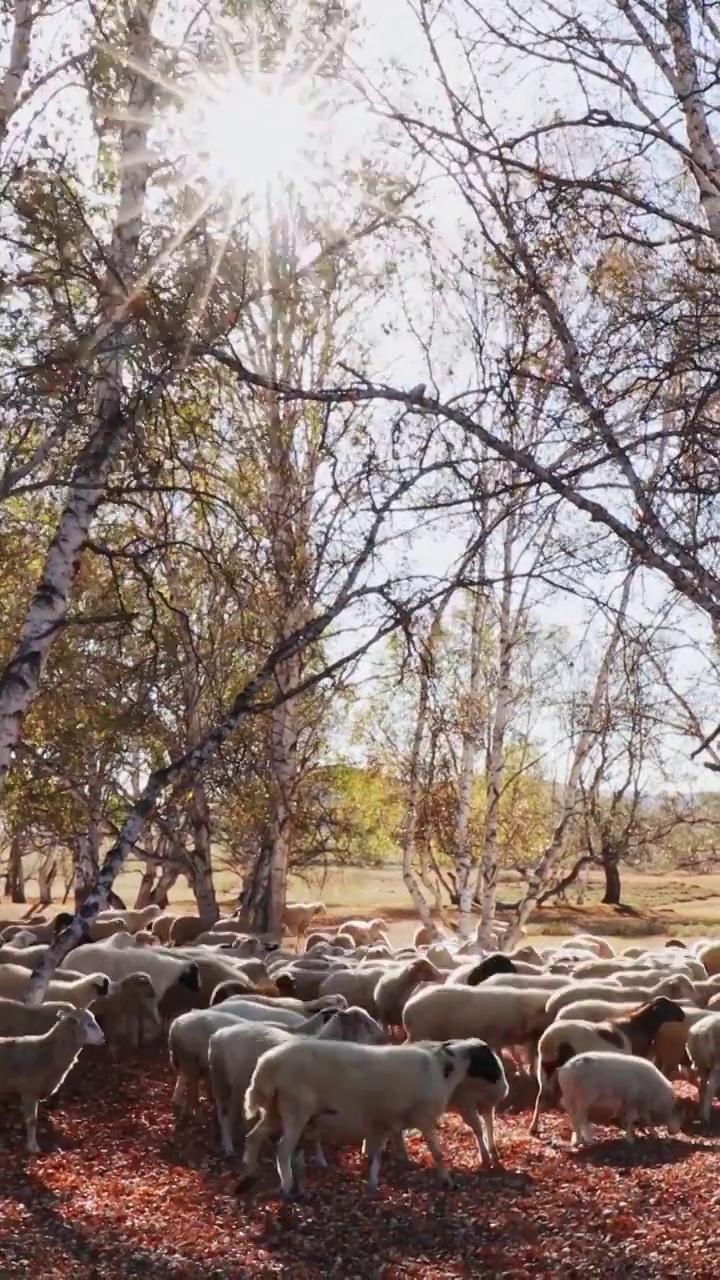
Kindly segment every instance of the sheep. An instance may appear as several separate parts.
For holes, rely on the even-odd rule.
[[[636,1001],[615,1002],[611,1000],[590,999],[577,1001],[563,1007],[555,1014],[555,1021],[560,1022],[579,1020],[583,1021],[600,1022],[614,1018],[633,1011],[638,1006]]]
[[[130,945],[117,946],[123,935],[117,935],[106,943],[87,944],[78,948],[62,961],[59,967],[58,974],[65,968],[75,968],[84,973],[98,971],[117,981],[131,973],[142,972],[149,975],[159,999],[176,983],[195,991],[200,989],[199,971],[195,962],[174,955],[162,948],[136,947],[129,938]]]
[[[433,943],[442,941],[444,936],[438,925],[431,921],[425,923],[421,923],[416,929],[413,938],[413,947],[417,949],[428,946]]]
[[[240,1105],[258,1061],[265,1051],[294,1037],[313,1034],[313,1018],[292,1029],[265,1024],[241,1024],[213,1034],[208,1047],[208,1064],[212,1090],[217,1112],[223,1150],[226,1155],[234,1155],[234,1128],[240,1117]],[[368,1044],[386,1044],[386,1037],[380,1025],[363,1010],[356,1008],[336,1011],[324,1010],[323,1025],[316,1032],[318,1039],[329,1039]],[[319,1165],[326,1164],[319,1143],[316,1148]]]
[[[685,1017],[684,1023],[667,1023],[659,1028],[653,1048],[652,1059],[656,1065],[668,1079],[673,1080],[678,1074],[690,1075],[693,1070],[687,1047],[687,1041],[690,1028],[701,1019],[707,1016],[707,1010],[703,1008],[682,1006]]]
[[[324,903],[317,901],[309,903],[286,903],[282,913],[282,923],[286,926],[290,933],[295,935],[296,948],[299,948],[300,943],[307,933],[312,920],[318,915],[326,913],[326,908]]]
[[[308,954],[313,948],[321,946],[328,947],[331,945],[331,934],[317,931],[308,934],[305,938],[304,945],[304,954]]]
[[[698,1076],[698,1102],[700,1106],[702,1120],[707,1123],[711,1116],[712,1103],[720,1083],[720,1013],[708,1013],[689,1028],[687,1039],[687,1049],[690,1060]]]
[[[343,969],[337,970],[325,975],[317,990],[319,996],[330,994],[343,994],[350,1004],[363,1008],[373,1017],[377,1017],[377,1006],[375,1000],[375,990],[379,981],[388,971],[397,973],[397,969],[390,970],[387,965],[378,965],[355,971]],[[279,979],[277,983],[279,989],[283,991]],[[298,986],[294,980],[293,986]]]
[[[688,994],[692,993],[691,978],[689,973],[685,966],[669,966],[665,968],[657,968],[633,969],[614,975],[612,981],[614,985],[623,986],[631,986],[642,985],[649,981],[656,981],[673,978],[684,981],[686,985],[686,990]]]
[[[590,1142],[592,1138],[588,1117],[592,1107],[600,1107],[615,1116],[623,1116],[626,1124],[625,1139],[633,1143],[635,1125],[641,1123],[647,1126],[665,1125],[670,1135],[678,1134],[682,1125],[671,1085],[654,1065],[645,1059],[626,1055],[622,1053],[583,1052],[559,1068],[558,1077],[562,1106],[572,1120],[574,1144]]]
[[[128,1047],[137,1050],[146,1038],[151,1040],[160,1028],[161,1023],[157,996],[150,977],[144,973],[133,973],[116,983],[111,993],[97,1000],[92,1011],[111,1050]]]
[[[224,1011],[235,1013],[248,1021],[266,1022],[271,1021],[280,1025],[291,1027],[299,1025],[304,1019],[304,1014],[292,1009],[284,1008],[276,1005],[270,1006],[258,1003],[237,997],[231,997],[220,1006]]]
[[[192,1112],[199,1105],[198,1086],[208,1075],[208,1049],[211,1038],[215,1032],[229,1026],[248,1025],[241,1010],[234,1010],[228,1005],[219,1009],[191,1011],[176,1018],[169,1029],[168,1042],[171,1065],[176,1073],[172,1104],[177,1114]],[[321,1025],[328,1019],[321,1015],[317,1015],[317,1025]],[[267,1024],[271,1025],[271,1015],[267,1015]],[[301,1019],[297,1026],[307,1025]],[[327,1018],[333,1014],[328,1011]]]
[[[401,1027],[404,1007],[410,997],[420,984],[442,982],[442,976],[437,968],[424,958],[420,956],[398,970],[386,973],[379,979],[374,989],[373,997],[379,1021],[387,1028]]]
[[[157,918],[162,914],[161,909],[158,905],[152,904],[142,908],[119,910],[111,908],[99,911],[94,919],[99,923],[112,919],[122,920],[128,933],[134,934],[147,928]]]
[[[556,1017],[563,1008],[587,1000],[598,1000],[614,1003],[640,1003],[658,996],[664,995],[674,999],[692,999],[694,990],[688,979],[680,976],[662,980],[657,984],[632,987],[616,986],[612,983],[572,982],[552,994],[547,1004],[547,1012]]]
[[[571,939],[567,939],[560,944],[560,950],[577,946],[592,950],[600,959],[613,959],[615,955],[612,946],[608,943],[606,939],[590,934],[577,934]]]
[[[73,1011],[75,1006],[65,1001],[47,1001],[40,1004],[27,1005],[23,1002],[2,997],[0,1001],[0,1037],[11,1037],[43,1034],[55,1024],[60,1013]]]
[[[422,1049],[416,1045],[374,1046],[295,1038],[264,1053],[257,1064],[245,1097],[245,1118],[260,1117],[247,1137],[243,1163],[243,1181],[254,1174],[261,1144],[280,1125],[283,1133],[276,1150],[283,1197],[294,1195],[293,1154],[307,1126],[313,1138],[343,1144],[364,1140],[369,1164],[368,1186],[376,1191],[386,1137],[400,1133],[405,1128],[418,1128],[424,1137],[443,1183],[449,1181],[435,1127],[457,1085],[467,1076],[495,1079],[498,1060],[485,1043],[465,1039]]]
[[[340,972],[325,966],[323,968],[303,969],[292,968],[273,975],[273,980],[278,991],[284,996],[291,996],[305,1000],[317,998],[324,983],[332,972]]]
[[[183,946],[194,942],[200,934],[206,931],[208,927],[208,922],[200,916],[195,914],[182,914],[175,917],[170,927],[168,940],[171,946]]]
[[[87,938],[92,942],[98,942],[120,933],[129,935],[129,931],[123,919],[114,915],[101,919],[96,918],[86,924]],[[53,939],[71,924],[74,918],[73,914],[69,912],[60,912],[55,918],[53,925]]]
[[[0,1095],[19,1095],[25,1120],[27,1151],[37,1154],[40,1150],[37,1140],[37,1121],[39,1101],[50,1097],[57,1091],[68,1074],[84,1045],[88,1044],[101,1045],[105,1039],[92,1013],[80,1008],[67,1012],[61,1012],[53,1026],[43,1034],[0,1038]]]
[[[495,1138],[494,1125],[496,1108],[508,1097],[509,1089],[501,1055],[494,1054],[497,1067],[495,1075],[490,1069],[481,1076],[473,1076],[469,1074],[456,1086],[447,1105],[446,1111],[459,1115],[472,1131],[475,1137],[480,1161],[484,1166],[499,1159]],[[401,1133],[398,1142],[401,1154],[407,1157]],[[419,1042],[421,1047],[433,1046],[434,1041]]]
[[[331,941],[334,950],[339,950],[345,952],[354,952],[356,948],[357,944],[355,937],[349,933],[341,931],[332,936]]]
[[[381,918],[374,918],[370,920],[353,919],[342,923],[341,932],[353,939],[354,945],[370,944],[375,941],[387,941],[385,937],[387,926],[385,921]]]
[[[707,976],[712,977],[720,973],[720,942],[716,941],[702,947],[699,951],[697,955],[698,960],[703,964],[707,972]]]
[[[237,994],[246,1001],[271,1010],[277,1008],[281,1008],[307,1016],[320,1010],[330,1008],[336,1010],[348,1008],[346,999],[340,995],[330,995],[306,1002],[291,997],[269,996],[256,993],[245,994],[230,991],[231,983],[227,983],[218,988],[213,995],[211,1007],[218,1007]]]
[[[554,1091],[557,1069],[577,1054],[588,1051],[603,1052],[617,1052],[647,1056],[652,1052],[659,1034],[666,1026],[685,1023],[685,1011],[673,1001],[661,997],[644,1004],[639,1008],[604,1021],[575,1020],[558,1020],[544,1032],[539,1041],[537,1071],[538,1093],[528,1132],[536,1135],[539,1129],[539,1118],[543,1105]]]
[[[163,912],[152,921],[150,927],[151,933],[163,943],[169,943],[170,931],[173,923],[177,917],[176,913]]]
[[[521,1045],[528,1046],[533,1057],[538,1039],[552,1019],[545,1009],[550,990],[502,988],[489,989],[484,983],[479,989],[456,986],[430,987],[415,993],[406,1004],[403,1016],[403,1024],[409,1041],[459,1039],[469,1035],[482,1039],[496,1050]]]
[[[34,971],[41,966],[49,949],[48,945],[32,943],[26,946],[17,946],[15,940],[13,943],[0,945],[0,964],[14,964]]]
[[[546,990],[550,992],[559,991],[565,988],[568,983],[568,976],[546,973],[540,974],[527,974],[521,973],[509,974],[501,973],[493,975],[487,979],[483,985],[485,989],[503,989],[512,988]]]
[[[207,1007],[214,991],[218,985],[225,981],[232,981],[243,986],[248,993],[256,990],[256,984],[246,971],[233,961],[228,952],[220,954],[195,946],[184,948],[175,948],[173,955],[193,963],[197,966],[199,979],[199,992]],[[262,976],[268,986],[267,974],[263,964],[259,962]]]
[[[100,996],[106,995],[110,988],[109,978],[100,972],[92,972],[71,977],[70,974],[58,971],[48,984],[44,996],[44,1000],[68,1002],[78,1009],[84,1009]],[[25,1000],[32,975],[30,970],[16,965],[2,964],[0,968],[0,995],[12,999]]]

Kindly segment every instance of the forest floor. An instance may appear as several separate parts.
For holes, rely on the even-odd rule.
[[[0,1107],[0,1275],[19,1280],[99,1280],[103,1277],[156,1280],[267,1280],[280,1274],[294,1280],[467,1280],[479,1277],[552,1277],[614,1280],[718,1277],[720,1268],[720,1109],[711,1128],[700,1132],[688,1107],[687,1131],[676,1138],[640,1138],[632,1149],[617,1138],[618,1130],[598,1129],[602,1141],[580,1154],[569,1150],[569,1123],[559,1114],[547,1117],[544,1139],[527,1138],[528,1098],[501,1115],[497,1127],[502,1165],[487,1172],[477,1167],[474,1139],[455,1117],[443,1120],[440,1137],[456,1182],[452,1190],[440,1191],[422,1140],[409,1139],[413,1165],[408,1171],[388,1160],[378,1196],[367,1194],[359,1154],[342,1153],[327,1173],[310,1167],[303,1198],[291,1207],[277,1201],[275,1167],[268,1162],[253,1195],[234,1195],[240,1161],[220,1158],[211,1110],[176,1129],[170,1109],[171,1074],[163,1054],[148,1054],[133,1063],[109,1069],[104,1049],[85,1050],[51,1110],[41,1113],[39,1156],[26,1155],[19,1106],[9,1102]]]

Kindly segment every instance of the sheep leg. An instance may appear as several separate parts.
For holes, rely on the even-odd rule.
[[[711,1117],[712,1104],[720,1079],[720,1068],[713,1068],[707,1073],[703,1073],[704,1083],[704,1088],[702,1104],[702,1118],[705,1123],[709,1122]]]
[[[220,1131],[223,1154],[227,1156],[231,1156],[235,1153],[234,1149],[232,1112],[218,1100],[216,1102],[216,1112]]]
[[[405,1142],[402,1130],[393,1131],[390,1138],[394,1156],[406,1164],[410,1163],[410,1159]]]
[[[420,1128],[421,1133],[432,1155],[435,1166],[442,1184],[448,1187],[451,1183],[451,1179],[445,1165],[444,1155],[432,1123]]]
[[[252,1179],[256,1174],[259,1162],[259,1155],[265,1141],[272,1136],[272,1126],[263,1115],[248,1133],[246,1137],[242,1168],[239,1186]]]
[[[528,1130],[528,1134],[537,1136],[539,1133],[539,1121],[540,1115],[549,1092],[546,1088],[546,1080],[540,1083],[531,1121]]]
[[[637,1122],[637,1114],[633,1111],[629,1111],[626,1120],[625,1140],[629,1143],[635,1143],[635,1126]]]
[[[287,1118],[284,1122],[284,1129],[283,1134],[278,1143],[276,1160],[278,1172],[281,1182],[281,1195],[286,1199],[292,1198],[296,1193],[293,1165],[293,1157],[305,1127],[305,1120],[297,1117]]]
[[[496,1162],[500,1160],[499,1153],[496,1144],[494,1126],[495,1116],[494,1107],[490,1107],[481,1117],[484,1122],[487,1146],[491,1157]]]
[[[40,1148],[37,1139],[37,1127],[38,1105],[38,1100],[27,1095],[23,1095],[21,1100],[23,1113],[26,1124],[26,1134],[27,1150],[32,1153],[40,1153]]]
[[[322,1145],[320,1141],[315,1141],[314,1146],[314,1156],[316,1165],[321,1169],[326,1170],[329,1166],[324,1153]]]
[[[484,1166],[491,1164],[491,1157],[485,1142],[485,1137],[479,1114],[473,1105],[468,1104],[462,1107],[458,1108],[458,1113],[464,1121],[473,1132],[476,1140],[480,1162]]]
[[[376,1192],[378,1189],[379,1177],[385,1144],[385,1135],[374,1134],[366,1139],[365,1146],[368,1159],[368,1173],[367,1184],[371,1192]]]

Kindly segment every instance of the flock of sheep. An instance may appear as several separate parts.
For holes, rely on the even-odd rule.
[[[605,940],[583,934],[548,948],[484,953],[475,941],[460,944],[431,925],[417,928],[412,947],[392,948],[381,919],[346,921],[335,933],[309,932],[322,903],[288,905],[283,941],[251,935],[237,913],[207,930],[198,916],[146,911],[103,911],[90,925],[90,940],[65,957],[40,1004],[24,1004],[32,974],[69,915],[27,923],[0,922],[0,1093],[21,1097],[29,1150],[37,1152],[37,1104],[57,1091],[86,1044],[107,1044],[110,1054],[129,1054],[166,1036],[175,1077],[173,1103],[178,1119],[199,1109],[201,1086],[214,1104],[223,1153],[243,1152],[241,1188],[256,1175],[263,1151],[274,1148],[283,1196],[296,1194],[308,1144],[318,1165],[326,1166],[325,1148],[365,1145],[369,1186],[376,1188],[385,1147],[407,1160],[403,1132],[419,1130],[444,1181],[448,1178],[436,1125],[446,1111],[457,1113],[474,1133],[482,1165],[497,1159],[494,1113],[509,1093],[508,1077],[529,1072],[537,1076],[537,1097],[528,1132],[538,1134],[542,1111],[559,1102],[572,1121],[574,1143],[591,1141],[590,1118],[620,1119],[630,1142],[636,1126],[679,1131],[682,1120],[672,1081],[683,1076],[697,1083],[701,1117],[707,1122],[720,1080],[720,942],[670,943],[658,950],[634,947],[617,956]]]

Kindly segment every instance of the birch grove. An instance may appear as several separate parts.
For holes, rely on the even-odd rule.
[[[672,785],[672,759],[685,761],[694,781],[718,767],[717,651],[720,622],[717,504],[720,176],[716,78],[720,33],[710,5],[622,0],[581,13],[566,0],[480,9],[469,0],[403,6],[398,56],[378,57],[359,23],[333,6],[271,4],[254,12],[191,0],[181,16],[150,0],[119,9],[82,2],[64,16],[31,0],[14,0],[2,14],[0,282],[0,810],[4,883],[12,899],[73,889],[78,915],[35,981],[33,999],[130,865],[140,870],[139,901],[166,903],[187,887],[203,920],[214,922],[231,896],[254,928],[278,933],[293,871],[378,858],[377,837],[423,923],[448,900],[459,935],[489,946],[502,916],[505,946],[587,865],[604,865],[616,899],[632,841],[615,839],[629,805]],[[372,782],[384,796],[380,824],[370,822]],[[570,690],[583,706],[572,726],[562,720]],[[520,874],[520,896],[508,903],[503,875]]]

